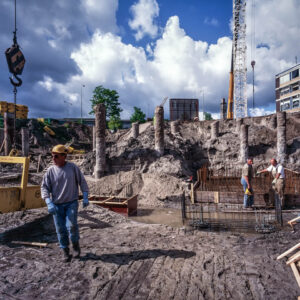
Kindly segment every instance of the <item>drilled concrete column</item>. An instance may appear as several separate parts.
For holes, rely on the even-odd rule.
[[[132,122],[132,137],[136,139],[139,135],[139,124],[138,122],[134,122],[133,124]]]
[[[219,121],[216,121],[212,123],[211,132],[211,139],[217,139],[219,135]]]
[[[274,130],[276,129],[277,125],[277,116],[274,114],[270,119],[269,123],[269,127]]]
[[[284,163],[286,160],[286,148],[287,150],[286,141],[286,112],[277,112],[277,156],[278,160],[280,163]]]
[[[171,130],[171,134],[175,135],[175,134],[179,132],[179,122],[177,121],[172,121],[170,124]]]
[[[1,152],[3,148],[2,147],[2,143],[4,148],[4,146],[3,142],[4,144],[4,129],[0,128],[0,152]]]
[[[240,135],[240,162],[245,163],[247,159],[249,154],[248,139],[248,129],[249,125],[242,124],[241,126]]]
[[[105,152],[106,148],[105,138],[106,120],[105,106],[102,102],[101,104],[99,104],[94,107],[95,113],[95,120],[96,142],[96,163],[94,171],[95,177],[97,179],[101,178],[104,175],[106,163],[106,156]]]
[[[92,143],[93,149],[93,151],[96,151],[96,126],[93,126],[93,128],[92,135],[93,133],[92,139],[92,141],[93,145]]]
[[[164,153],[164,111],[163,107],[159,106],[157,106],[155,110],[155,149],[161,157]]]
[[[25,127],[22,127],[21,130],[22,146],[22,154],[25,158],[26,157],[29,155],[29,129]]]
[[[10,152],[12,146],[13,132],[13,119],[9,117],[8,113],[4,113],[4,151],[6,156],[8,156]]]
[[[243,123],[243,119],[241,118],[237,119],[236,120],[236,129],[237,133],[240,133],[241,127],[241,126]]]

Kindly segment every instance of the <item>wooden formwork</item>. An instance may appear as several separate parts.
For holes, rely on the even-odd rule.
[[[138,195],[135,195],[131,197],[127,198],[125,198],[114,196],[109,197],[92,195],[89,198],[90,203],[95,204],[108,209],[115,212],[128,216],[136,215],[137,213],[137,199]]]

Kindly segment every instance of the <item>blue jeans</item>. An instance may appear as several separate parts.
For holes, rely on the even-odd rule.
[[[246,195],[245,193],[248,186],[246,181],[243,176],[241,179],[241,183],[243,187],[244,193],[244,205],[245,209],[247,207],[251,207],[253,205],[254,201],[254,196],[252,195]],[[252,187],[251,189],[249,190],[253,193]]]
[[[57,234],[58,239],[60,248],[67,248],[69,244],[69,236],[73,244],[74,243],[78,242],[79,238],[79,233],[77,220],[78,210],[78,200],[60,204],[56,204],[56,213],[53,217]]]

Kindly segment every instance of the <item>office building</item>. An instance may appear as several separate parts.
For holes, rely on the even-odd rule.
[[[280,73],[275,76],[276,106],[276,112],[281,111],[287,111],[291,112],[296,111],[300,111],[300,79],[299,75],[300,71],[300,64],[297,65]]]

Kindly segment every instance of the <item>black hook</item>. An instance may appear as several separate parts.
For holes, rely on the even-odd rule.
[[[14,74],[12,77],[9,78],[12,85],[16,87],[18,87],[22,85],[22,81],[21,78]],[[17,79],[18,82],[14,82],[13,80],[13,76]]]

